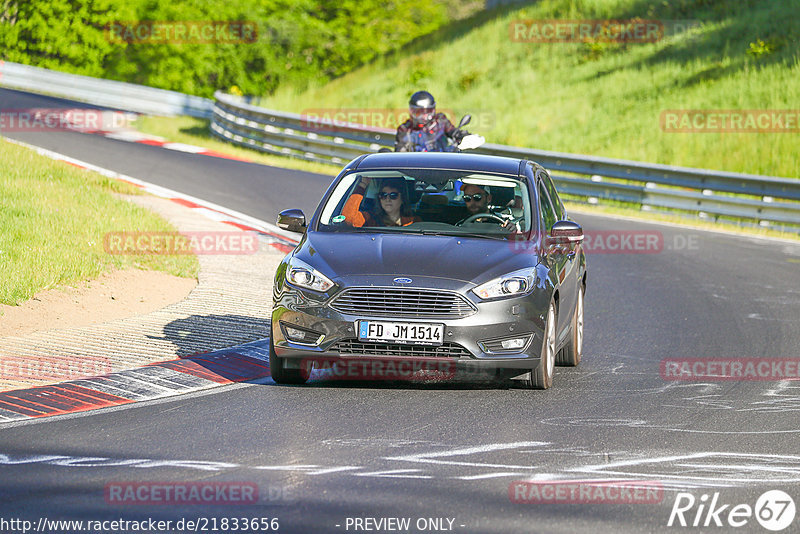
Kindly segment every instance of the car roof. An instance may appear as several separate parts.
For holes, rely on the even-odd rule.
[[[357,163],[353,170],[369,170],[411,168],[461,170],[466,171],[497,173],[518,176],[522,160],[504,157],[479,154],[463,153],[419,152],[401,152],[397,153],[386,153],[368,154]]]

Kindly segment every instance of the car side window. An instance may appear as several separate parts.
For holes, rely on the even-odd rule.
[[[548,194],[545,188],[540,180],[539,185],[539,202],[545,228],[548,233],[557,220],[557,216],[554,210]]]
[[[559,197],[552,179],[547,172],[541,172],[540,175],[542,183],[544,184],[549,194],[557,220],[562,220],[566,218],[565,209]]]

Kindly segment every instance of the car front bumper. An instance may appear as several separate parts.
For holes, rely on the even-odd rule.
[[[539,366],[545,316],[551,296],[542,291],[535,291],[524,296],[483,302],[469,292],[460,294],[471,302],[476,311],[467,317],[455,319],[395,317],[345,314],[330,307],[331,298],[284,283],[277,289],[272,317],[272,338],[276,356],[285,359],[285,368],[301,368],[310,361],[343,360],[377,360],[384,359],[413,360],[420,359],[446,362],[449,367],[456,366],[459,372],[477,372],[495,369],[517,369],[523,372]],[[444,325],[444,344],[438,348],[393,343],[359,342],[357,326],[359,320],[392,321],[415,323],[436,323]],[[513,338],[526,338],[525,345],[518,349],[504,350],[499,347],[499,341]],[[289,338],[286,328],[308,332],[304,343]]]

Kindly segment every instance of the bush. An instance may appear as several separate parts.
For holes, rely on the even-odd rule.
[[[6,0],[0,14],[0,47],[6,60],[82,74],[130,82],[210,97],[215,90],[237,86],[246,94],[271,94],[280,84],[289,83],[302,87],[312,80],[316,82],[339,76],[384,53],[397,49],[417,37],[434,31],[449,21],[446,1],[422,2],[415,0],[190,0],[178,4],[170,0]],[[143,21],[248,21],[256,24],[259,37],[253,42],[221,44],[126,42],[113,38],[109,29],[114,22],[133,24]]]

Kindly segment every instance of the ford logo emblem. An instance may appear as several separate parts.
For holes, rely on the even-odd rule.
[[[393,282],[401,284],[408,284],[412,283],[412,279],[404,277],[398,277],[393,280]]]

